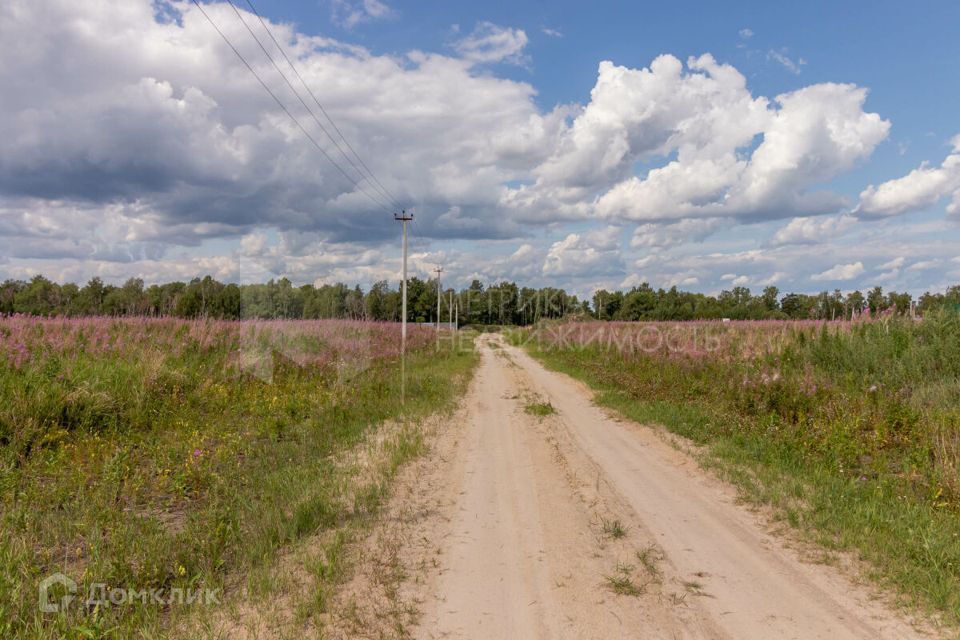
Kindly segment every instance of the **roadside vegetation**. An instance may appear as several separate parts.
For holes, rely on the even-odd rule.
[[[772,507],[775,516],[828,549],[854,551],[871,578],[894,589],[902,601],[954,625],[960,622],[960,317],[954,312],[929,313],[922,321],[891,317],[864,322],[597,323],[550,324],[511,333],[514,344],[523,344],[549,366],[582,379],[598,390],[598,401],[641,423],[658,423],[700,445],[703,461],[739,487],[744,499]]]
[[[397,466],[420,450],[415,431],[407,428],[385,445],[384,468],[373,473],[374,482],[358,491],[343,491],[342,458],[386,421],[411,422],[452,405],[469,376],[475,357],[468,349],[434,351],[434,331],[412,328],[408,340],[405,402],[401,402],[400,328],[397,324],[338,321],[241,322],[161,319],[51,319],[0,317],[0,552],[0,638],[162,637],[170,618],[190,608],[135,599],[119,605],[85,603],[91,586],[165,594],[218,590],[222,601],[240,576],[264,574],[284,549],[309,536],[335,532],[377,507]],[[39,612],[38,583],[57,571],[77,582],[76,598],[64,613]],[[316,568],[321,581],[332,582],[337,564],[330,559]],[[63,589],[50,593],[51,601],[58,602]]]

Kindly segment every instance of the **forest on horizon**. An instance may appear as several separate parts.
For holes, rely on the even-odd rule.
[[[655,289],[646,283],[626,291],[597,290],[590,300],[582,300],[560,288],[527,288],[505,280],[488,286],[476,280],[463,289],[442,288],[441,321],[448,321],[454,308],[460,324],[529,324],[545,318],[580,316],[619,321],[657,320],[668,321],[728,318],[738,320],[789,319],[841,320],[876,314],[920,315],[944,307],[960,310],[960,284],[940,293],[926,293],[915,300],[910,293],[886,292],[878,286],[864,293],[858,290],[845,294],[838,290],[816,294],[783,293],[773,285],[754,295],[747,287],[734,287],[715,296],[676,289]],[[106,284],[97,276],[82,286],[72,283],[58,284],[39,274],[28,281],[9,279],[0,284],[0,314],[21,314],[41,316],[165,316],[189,318],[244,319],[301,319],[346,318],[399,322],[401,313],[401,289],[381,280],[366,290],[340,283],[317,286],[309,284],[297,287],[285,278],[261,284],[222,283],[209,276],[185,282],[145,285],[142,279],[132,278],[120,286]],[[414,277],[408,280],[408,321],[435,322],[437,313],[437,282]]]

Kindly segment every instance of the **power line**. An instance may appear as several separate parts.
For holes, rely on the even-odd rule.
[[[197,0],[191,0],[225,42],[278,105],[327,159],[345,177],[360,191],[379,207],[391,214],[391,210],[365,190],[361,184],[344,170],[317,141],[270,88],[208,14]]]
[[[381,182],[376,175],[363,160],[317,98],[286,53],[263,18],[259,13],[251,0],[246,0],[247,5],[258,19],[278,50],[329,123],[359,163],[366,171],[372,181],[371,185],[375,184],[391,203],[398,208],[403,208],[402,204]],[[356,165],[343,151],[339,144],[331,138],[337,147],[359,173],[363,174]]]
[[[277,63],[267,50],[265,46],[246,21],[232,0],[227,0],[237,17],[256,42],[267,58],[294,95],[327,137],[334,145],[343,157],[351,164],[362,180],[369,180],[356,164],[344,151],[336,140],[316,115],[281,69]],[[393,206],[388,198],[380,202],[389,208]],[[379,200],[380,195],[376,190],[375,185],[370,184]]]
[[[427,240],[419,231],[420,227],[418,225],[417,220],[413,220],[411,225],[410,232],[413,237],[415,251],[420,250],[423,254],[429,253],[429,248]]]

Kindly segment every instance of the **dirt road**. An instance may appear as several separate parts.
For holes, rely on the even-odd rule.
[[[423,534],[435,536],[437,570],[414,588],[423,613],[415,634],[423,638],[746,638],[904,639],[924,636],[830,566],[805,562],[756,516],[737,504],[731,490],[699,469],[694,461],[651,429],[614,419],[592,404],[589,391],[576,381],[546,370],[520,350],[506,346],[498,336],[481,338],[482,362],[466,402],[464,422],[445,460],[438,502],[443,525]]]

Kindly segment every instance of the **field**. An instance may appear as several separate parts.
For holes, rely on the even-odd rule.
[[[738,486],[742,499],[771,507],[776,516],[827,549],[854,551],[871,578],[895,590],[901,601],[955,625],[960,619],[960,323],[956,314],[934,314],[921,321],[894,318],[863,322],[559,323],[514,332],[511,337],[550,367],[582,379],[598,391],[598,401],[639,422],[660,424],[700,445],[700,459]]]
[[[400,328],[398,324],[337,321],[243,322],[159,319],[50,319],[0,317],[0,569],[0,638],[155,637],[191,605],[228,601],[232,590],[269,570],[280,553],[298,540],[325,531],[339,531],[377,508],[393,471],[421,448],[416,420],[448,407],[465,384],[475,358],[469,350],[434,352],[433,331],[413,328],[409,336],[404,403],[401,398]],[[386,420],[409,426],[392,431],[383,463],[358,479],[357,470],[341,463],[347,453]],[[76,598],[56,615],[38,611],[38,585],[44,577],[59,572],[76,582]],[[309,586],[312,607],[299,611],[306,618],[323,610],[325,589],[336,572],[328,553]],[[54,604],[70,592],[60,583],[47,594]],[[107,597],[96,603],[87,602],[91,590]]]
[[[703,624],[736,638],[806,632],[811,636],[846,627],[856,639],[885,628],[897,638],[919,637],[882,594],[949,633],[960,619],[960,318],[946,312],[918,320],[890,317],[862,322],[553,322],[486,335],[437,349],[433,329],[411,328],[406,359],[400,359],[400,329],[391,322],[0,318],[0,634],[5,638],[235,637],[256,628],[259,637],[410,637],[418,625],[434,634],[469,629],[478,637],[530,637],[565,611],[570,628],[608,637],[650,624],[677,637],[698,637]],[[744,525],[743,505],[723,500],[726,483],[775,522],[778,538],[768,538],[764,526]],[[677,448],[643,425],[661,424],[692,442]],[[851,571],[884,588],[878,598],[848,579]],[[513,594],[502,617],[486,613],[503,601],[504,588]],[[612,408],[630,420],[610,419],[593,402]],[[56,574],[45,595],[38,598],[38,584]],[[558,371],[589,383],[594,395]],[[423,428],[430,416],[443,428]]]

